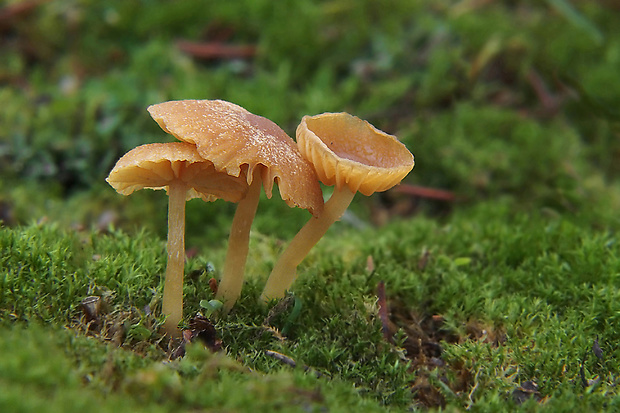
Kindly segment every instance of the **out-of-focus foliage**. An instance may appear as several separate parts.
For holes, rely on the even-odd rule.
[[[120,154],[141,143],[169,140],[149,118],[144,107],[163,100],[189,98],[219,98],[231,100],[282,125],[291,134],[301,115],[346,109],[404,138],[418,158],[420,167],[410,179],[438,182],[452,190],[469,192],[470,180],[431,161],[436,153],[462,147],[459,137],[485,143],[481,149],[502,147],[513,131],[484,135],[484,125],[501,121],[506,129],[521,116],[538,125],[540,138],[529,144],[528,152],[563,146],[566,134],[578,153],[562,154],[568,164],[578,157],[594,162],[609,176],[618,173],[618,108],[620,92],[615,69],[620,63],[615,14],[604,7],[583,3],[576,8],[564,1],[505,4],[496,2],[480,5],[470,2],[405,2],[300,1],[180,2],[84,1],[46,2],[3,26],[0,103],[3,107],[0,151],[3,175],[52,180],[73,191],[102,180]],[[181,52],[175,42],[180,39],[257,47],[255,58],[197,60]],[[526,165],[511,163],[511,173],[522,182],[534,182],[539,174]],[[491,175],[502,174],[486,161],[465,153],[464,160]],[[491,180],[492,192],[522,189]],[[520,148],[508,143],[509,158],[520,156]],[[453,145],[432,135],[454,136]],[[463,115],[485,105],[495,109]]]
[[[299,0],[179,1],[11,0],[0,4],[0,245],[0,410],[84,410],[94,402],[104,411],[237,409],[242,410],[382,410],[434,407],[488,411],[535,410],[541,404],[558,411],[612,409],[617,402],[618,227],[620,156],[620,18],[614,1],[545,0],[540,2],[420,0]],[[122,198],[103,181],[118,157],[139,144],[172,140],[146,113],[148,104],[186,98],[230,100],[278,123],[292,136],[302,115],[346,110],[399,137],[416,156],[416,167],[403,183],[448,191],[454,201],[434,201],[393,191],[366,199],[361,196],[301,265],[293,296],[269,309],[255,303],[266,278],[285,241],[310,217],[306,211],[288,208],[278,197],[262,197],[251,237],[246,286],[231,316],[214,320],[225,353],[214,355],[191,346],[184,360],[161,363],[170,352],[157,332],[163,268],[166,199],[162,191],[144,191]],[[208,279],[220,276],[233,204],[192,201],[187,204],[188,261],[184,288],[186,314],[196,314],[202,301],[213,298]],[[80,302],[87,295],[96,295],[107,304],[99,331],[84,325]],[[267,349],[291,356],[298,364],[295,370],[266,354]],[[540,389],[518,400],[519,385],[536,381]],[[183,41],[208,47],[209,58],[188,52]],[[381,303],[378,285],[385,283],[386,302]],[[389,223],[378,230],[367,222]]]

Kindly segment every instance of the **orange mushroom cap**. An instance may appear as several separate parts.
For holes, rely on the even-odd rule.
[[[212,163],[202,158],[198,153],[195,146],[184,142],[172,142],[170,143],[156,143],[139,146],[131,150],[119,159],[106,180],[119,194],[128,195],[143,188],[158,189],[166,189],[173,180],[180,180],[188,186],[187,199],[199,197],[206,201],[212,201],[216,199],[223,199],[230,202],[239,202],[245,195],[248,189],[246,178],[243,174],[239,176],[231,176],[225,173],[217,171]]]
[[[367,196],[373,193],[387,190],[400,182],[414,167],[414,157],[409,151],[397,138],[382,131],[367,122],[347,113],[325,113],[314,116],[304,116],[297,130],[297,141],[301,154],[312,163],[319,178],[326,185],[335,185],[339,190],[346,185],[354,193],[358,191]]]
[[[181,100],[160,103],[148,107],[148,111],[163,130],[180,140],[196,145],[198,151],[202,157],[212,162],[216,169],[226,171],[229,175],[238,176],[244,171],[249,185],[253,181],[255,167],[260,169],[260,176],[267,196],[271,198],[273,182],[277,181],[282,199],[288,204],[307,209],[315,216],[321,213],[323,206],[322,193],[315,173],[312,167],[301,155],[294,141],[278,126],[268,119],[251,113],[238,105],[223,100]]]

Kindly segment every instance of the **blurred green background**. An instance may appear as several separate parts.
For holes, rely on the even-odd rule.
[[[0,340],[0,384],[16,386],[9,403],[26,403],[18,396],[59,387],[47,378],[56,371],[72,390],[54,406],[81,408],[87,398],[115,394],[102,409],[132,403],[157,409],[163,393],[187,408],[221,407],[217,399],[196,400],[207,391],[244,396],[236,408],[249,410],[257,400],[272,409],[272,393],[283,397],[280,405],[315,402],[309,388],[326,395],[322,406],[373,404],[397,408],[475,406],[481,411],[502,411],[522,380],[539,380],[550,405],[569,411],[588,404],[593,411],[613,405],[618,384],[618,241],[620,194],[620,5],[617,1],[555,0],[521,1],[479,0],[245,0],[233,1],[12,0],[0,2],[0,232],[1,257],[0,324],[8,338]],[[117,159],[136,145],[173,140],[147,115],[146,106],[171,99],[226,99],[274,121],[292,136],[302,116],[331,111],[347,111],[400,138],[415,156],[416,166],[398,188],[369,197],[357,196],[342,224],[336,224],[302,271],[314,274],[297,283],[295,293],[305,304],[301,321],[288,322],[283,311],[268,328],[292,327],[291,337],[281,341],[261,330],[262,310],[254,301],[279,250],[310,216],[306,211],[288,208],[277,195],[261,201],[252,234],[251,279],[233,316],[216,324],[229,354],[241,363],[202,354],[162,370],[163,354],[152,318],[142,307],[159,299],[168,201],[162,192],[145,190],[124,198],[104,182]],[[186,308],[196,312],[208,294],[205,281],[219,270],[235,205],[194,200],[187,203],[188,281],[185,286]],[[97,293],[112,303],[109,317],[128,331],[117,347],[63,330],[78,323],[83,295]],[[290,374],[263,352],[274,347],[332,376],[333,381],[317,379],[299,369]],[[387,345],[377,313],[377,284],[384,280],[395,326],[394,343]],[[416,333],[442,348],[439,365],[415,346]],[[63,369],[45,364],[48,339]],[[599,339],[606,358],[584,360]],[[269,378],[237,374],[242,362]],[[24,341],[31,343],[15,359],[9,352]],[[201,370],[205,364],[225,372],[216,378]],[[290,394],[273,390],[295,378]],[[45,328],[20,328],[34,320],[47,322]]]
[[[71,225],[85,226],[113,224],[133,228],[148,226],[159,232],[165,221],[165,195],[143,191],[125,200],[103,182],[118,157],[139,144],[171,140],[145,112],[148,105],[166,100],[191,98],[229,100],[276,122],[292,136],[302,115],[346,110],[399,137],[416,156],[416,168],[404,182],[452,191],[462,205],[495,197],[511,197],[516,208],[550,208],[560,213],[575,213],[594,203],[605,202],[620,171],[619,115],[620,99],[620,39],[617,3],[558,0],[530,2],[474,1],[305,1],[77,1],[35,1],[4,1],[0,18],[0,190],[1,219],[9,226],[45,216]],[[207,208],[198,201],[188,203],[189,243],[208,242],[207,227],[214,240],[224,237],[233,206],[217,203]],[[262,203],[256,230],[288,238],[308,216],[302,211],[290,211],[278,201]],[[372,212],[398,202],[392,195],[357,200],[360,217],[371,220]],[[406,212],[448,213],[452,205],[416,197]],[[286,210],[291,225],[272,221]]]

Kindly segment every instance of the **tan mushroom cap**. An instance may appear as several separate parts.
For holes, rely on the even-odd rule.
[[[358,191],[367,196],[373,193],[387,190],[399,183],[414,167],[414,157],[409,151],[396,137],[379,130],[369,123],[347,113],[325,113],[314,116],[304,116],[297,130],[297,141],[301,154],[312,163],[319,178],[326,185],[335,185],[339,190],[346,185],[353,193]]]
[[[238,105],[223,100],[182,100],[159,103],[148,107],[148,111],[163,130],[181,140],[195,145],[202,157],[211,161],[217,170],[225,170],[229,175],[238,176],[244,171],[249,185],[253,181],[253,171],[258,168],[267,197],[271,197],[274,179],[277,183],[282,199],[288,204],[307,209],[315,216],[321,213],[323,205],[322,194],[313,168],[301,155],[294,141],[279,127],[273,122],[263,117],[251,113]]]
[[[229,202],[239,202],[245,195],[248,189],[245,174],[237,177],[216,170],[213,164],[200,156],[197,151],[195,146],[184,142],[172,142],[170,143],[156,143],[139,146],[131,150],[119,159],[106,180],[116,191],[124,195],[128,195],[143,188],[158,189],[166,189],[172,181],[180,180],[188,186],[187,199],[199,197],[206,201],[212,201],[216,199],[223,199]]]

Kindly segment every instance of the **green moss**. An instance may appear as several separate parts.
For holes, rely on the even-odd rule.
[[[252,410],[250,409],[288,411],[328,409],[338,411],[354,408],[366,411],[384,411],[377,404],[360,398],[353,388],[338,380],[325,381],[304,373],[300,370],[288,371],[280,369],[267,376],[252,372],[237,362],[220,354],[213,354],[195,346],[189,348],[186,356],[181,362],[165,363],[141,357],[123,350],[113,349],[85,337],[75,337],[69,332],[31,324],[28,329],[17,327],[1,329],[4,339],[0,341],[0,382],[3,386],[0,402],[3,411],[28,412],[40,411],[59,412],[76,412],[96,407],[97,411],[115,411],[120,412],[143,411],[165,412],[181,409]]]
[[[425,407],[485,411],[576,411],[614,409],[617,403],[618,279],[620,272],[618,233],[620,150],[617,16],[607,3],[555,1],[526,4],[392,0],[386,3],[288,1],[275,7],[271,1],[173,3],[82,0],[39,4],[30,13],[18,14],[2,27],[7,41],[0,42],[0,222],[0,389],[0,411],[162,410],[400,411]],[[302,115],[347,110],[400,137],[416,156],[416,167],[404,182],[447,190],[457,197],[450,203],[391,192],[367,198],[357,195],[349,216],[334,225],[302,264],[288,301],[270,308],[256,304],[264,282],[284,245],[309,218],[307,211],[288,208],[275,191],[272,199],[262,198],[252,232],[244,293],[230,316],[213,320],[224,351],[214,355],[195,344],[183,360],[169,361],[170,348],[161,341],[159,307],[165,258],[166,197],[162,191],[143,191],[123,198],[103,181],[117,158],[140,143],[170,141],[144,109],[151,103],[183,98],[227,99],[275,121],[292,135]],[[214,298],[208,280],[220,276],[234,204],[193,201],[187,203],[186,322],[200,309],[200,301]],[[200,60],[184,53],[176,45],[177,39],[256,46],[254,58]],[[95,294],[104,304],[98,326],[86,326],[80,301]],[[519,407],[516,395],[521,383],[535,381],[539,390]],[[382,323],[377,287],[385,284],[389,324]],[[277,350],[297,363],[296,369],[267,354]]]
[[[443,398],[458,405],[494,406],[494,397],[511,394],[523,380],[537,381],[541,394],[555,401],[569,388],[587,395],[588,405],[596,406],[615,393],[616,355],[612,344],[619,338],[614,329],[618,299],[615,286],[620,272],[620,256],[614,234],[617,227],[593,228],[577,220],[513,212],[507,204],[489,203],[457,213],[444,225],[423,217],[371,230],[349,229],[337,236],[346,224],[338,223],[330,237],[322,241],[303,264],[293,293],[302,305],[300,315],[291,320],[292,307],[282,307],[270,316],[256,302],[265,278],[262,262],[250,260],[249,279],[241,301],[229,318],[219,320],[216,325],[227,355],[240,362],[231,364],[234,373],[217,374],[211,378],[221,388],[245,386],[282,405],[311,402],[297,390],[282,394],[274,389],[291,380],[304,388],[329,388],[338,394],[351,382],[357,389],[355,400],[362,404],[373,398],[388,406],[401,407],[418,403],[410,387],[422,374]],[[28,228],[2,231],[3,263],[2,307],[4,320],[43,320],[52,324],[71,324],[79,315],[79,298],[90,294],[112,296],[113,314],[129,306],[141,308],[161,295],[159,280],[163,250],[161,241],[152,242],[147,233],[132,238],[120,232],[102,235],[61,231],[55,226],[35,225]],[[125,316],[123,350],[114,350],[93,339],[78,338],[76,343],[89,343],[78,364],[105,387],[118,379],[150,402],[165,398],[205,406],[228,406],[231,402],[216,398],[207,404],[199,388],[171,369],[134,363],[130,349],[144,351],[156,360],[162,358],[162,350],[156,350],[157,335],[147,317]],[[442,336],[445,366],[440,370],[420,366],[410,369],[419,362],[406,339],[396,348],[384,340],[375,291],[380,280],[385,282],[394,324],[410,336],[422,320],[441,315],[441,330],[426,332]],[[188,275],[186,296],[188,315],[198,310],[198,301],[213,297],[205,288],[209,273],[200,272],[197,279]],[[318,378],[298,370],[291,379],[285,365],[266,355],[265,350],[278,351],[323,375]],[[248,368],[274,378],[261,379],[262,390],[255,388],[248,376],[238,374]],[[91,357],[102,363],[114,363],[114,379],[103,377]],[[588,381],[597,376],[600,380],[591,390],[581,387],[581,364]],[[604,350],[603,359],[599,361],[591,351],[595,339]],[[248,409],[253,397],[237,399],[231,406]],[[188,273],[203,267],[205,256],[189,263]],[[195,371],[190,356],[180,363],[181,371]],[[371,255],[375,268],[368,272],[367,257]],[[132,333],[138,326],[149,334],[139,336]],[[281,341],[278,330],[287,329],[287,340]],[[374,243],[367,244],[365,232],[373,233]],[[469,375],[464,388],[460,385],[463,373]],[[328,385],[326,381],[342,382],[344,387]],[[277,249],[266,249],[264,254],[277,254]],[[426,252],[428,258],[422,268],[420,261]],[[215,363],[231,363],[217,356]],[[6,253],[11,248],[23,254]]]

